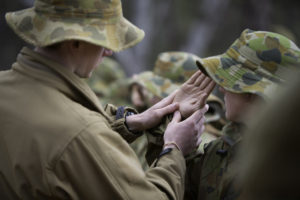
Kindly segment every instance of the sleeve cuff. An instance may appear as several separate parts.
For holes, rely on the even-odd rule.
[[[113,130],[117,132],[129,143],[133,142],[136,138],[137,138],[142,134],[135,134],[129,131],[125,123],[125,118],[121,118],[117,120],[115,120],[115,121],[111,123],[111,127]]]

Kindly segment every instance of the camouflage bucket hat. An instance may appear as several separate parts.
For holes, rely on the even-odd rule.
[[[132,24],[123,17],[121,1],[119,0],[35,0],[34,7],[14,12],[7,13],[5,17],[7,22],[17,35],[27,42],[35,46],[43,47],[67,40],[81,40],[100,46],[102,46],[113,51],[120,51],[135,45],[142,40],[144,36],[144,32]]]
[[[194,61],[201,59],[197,56],[189,53],[183,52],[164,52],[159,54],[157,60],[156,59],[154,70],[153,68],[154,73],[160,76],[171,79],[172,81],[178,83],[182,83],[189,79],[198,69],[198,68]]]
[[[110,88],[109,86],[115,82],[122,79],[126,79],[125,73],[123,69],[119,63],[112,59],[108,57],[104,57],[102,61],[98,67],[95,70],[92,75],[89,79],[85,79],[88,84],[97,95],[98,96],[105,96],[107,92]]]
[[[259,95],[265,98],[269,97],[284,83],[287,78],[287,75],[297,68],[299,69],[300,57],[300,50],[291,40],[279,34],[270,32],[260,31],[254,31],[246,29],[224,54],[207,58],[197,60],[198,67],[210,76],[215,82],[229,91],[236,93],[251,93]]]
[[[146,99],[145,100],[147,101],[155,96],[157,97],[164,98],[166,97],[174,91],[179,88],[179,85],[172,83],[172,81],[166,78],[161,77],[157,75],[150,71],[146,71],[134,76],[130,82],[130,85],[137,84],[141,86],[146,89],[147,93],[147,94],[144,95]]]

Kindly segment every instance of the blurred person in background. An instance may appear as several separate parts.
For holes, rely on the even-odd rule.
[[[90,78],[86,80],[88,84],[95,93],[99,99],[101,104],[104,106],[109,103],[118,106],[126,105],[132,107],[130,101],[129,95],[128,84],[129,80],[126,75],[123,67],[115,60],[109,57],[105,57],[98,67],[94,71]]]
[[[1,157],[0,170],[0,199],[147,199],[182,199],[184,190],[185,156],[195,149],[199,144],[201,132],[203,131],[203,115],[207,107],[190,111],[182,108],[189,106],[184,102],[172,103],[177,93],[175,92],[142,113],[137,114],[135,110],[127,107],[115,107],[109,104],[103,109],[96,95],[82,78],[88,78],[104,57],[135,45],[143,39],[145,33],[125,19],[122,14],[121,0],[84,0],[68,1],[36,0],[33,8],[7,13],[6,18],[8,24],[19,37],[35,47],[33,50],[26,48],[22,49],[11,69],[0,73],[0,91],[1,95],[0,106],[0,153]],[[128,144],[139,136],[143,131],[156,127],[165,115],[175,112],[173,119],[166,129],[164,136],[164,147],[154,165],[145,174],[136,156]],[[180,107],[192,116],[181,121]],[[205,94],[198,97],[199,102],[205,102]],[[189,84],[195,84],[190,79]]]
[[[262,106],[266,105],[277,91],[284,87],[286,81],[288,81],[287,74],[295,71],[299,71],[300,55],[300,50],[292,41],[282,35],[270,32],[260,31],[254,31],[246,29],[224,54],[216,56],[200,59],[197,63],[200,69],[216,82],[220,87],[220,91],[224,93],[225,111],[226,117],[230,122],[224,127],[222,137],[206,145],[203,157],[202,155],[187,162],[186,188],[185,199],[211,200],[224,199],[237,199],[241,192],[233,187],[236,177],[234,172],[237,170],[232,161],[235,157],[237,149],[243,137],[243,133],[247,126],[249,116],[255,118],[261,114]],[[251,115],[254,110],[255,112]]]
[[[238,171],[238,178],[236,182],[235,187],[241,188],[241,195],[239,199],[246,200],[272,200],[276,199],[281,200],[287,200],[285,199],[295,200],[300,198],[300,193],[299,189],[300,183],[300,175],[299,171],[300,165],[299,155],[300,149],[300,139],[299,135],[300,131],[299,121],[300,105],[300,99],[299,86],[300,84],[299,73],[291,75],[289,78],[293,80],[291,86],[285,90],[269,105],[264,113],[252,121],[251,128],[247,131],[245,141],[241,145],[241,149],[237,157],[236,163]]]

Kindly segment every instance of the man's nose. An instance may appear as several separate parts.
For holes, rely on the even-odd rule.
[[[104,54],[102,55],[107,56],[112,56],[113,55],[113,51],[108,49],[105,49],[104,52]]]

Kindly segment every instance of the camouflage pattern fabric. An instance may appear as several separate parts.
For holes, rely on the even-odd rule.
[[[134,75],[130,81],[130,87],[128,88],[132,88],[135,84],[142,88],[142,97],[145,104],[145,109],[149,108],[150,107],[154,104],[154,99],[161,99],[167,96],[175,90],[179,88],[179,85],[174,84],[170,80],[156,75],[153,72],[148,71],[135,75]],[[153,162],[147,162],[146,159],[146,153],[148,148],[148,142],[147,135],[149,134],[145,134],[132,143],[131,146],[134,150],[139,158],[143,168],[145,170],[149,168],[149,163],[151,164]],[[159,146],[158,151],[160,152],[161,148]],[[155,159],[157,155],[155,154]],[[163,134],[164,130],[162,130]],[[150,147],[151,149],[151,145],[150,143]]]
[[[119,64],[119,63],[112,59],[107,57],[104,57],[101,63],[93,72],[92,76],[88,79],[86,79],[86,80],[88,84],[96,94],[99,97],[103,97],[107,96],[110,91],[109,87],[115,82],[119,80],[124,79],[126,78],[125,73],[123,69]]]
[[[243,127],[241,124],[233,123],[228,123],[223,129],[223,133],[221,137],[213,141],[205,146],[204,155],[198,154],[187,159],[186,189],[184,199],[191,200],[195,199],[200,200],[232,199],[236,199],[239,193],[233,190],[231,185],[233,180],[232,171],[232,161],[235,156],[235,152],[241,139],[241,132],[243,131]]]
[[[6,14],[6,20],[7,22],[17,35],[27,42],[35,46],[43,47],[67,40],[80,40],[104,47],[113,51],[120,51],[135,45],[142,40],[144,36],[144,32],[132,24],[123,17],[121,2],[120,0],[57,0],[35,0],[34,6],[35,7],[14,12],[10,12]]]
[[[199,70],[195,62],[201,58],[191,53],[183,52],[171,51],[173,52],[166,52],[160,53],[156,61],[154,69],[154,73],[165,78],[169,79],[173,82],[177,84],[182,84],[190,78],[195,72]],[[206,113],[207,123],[210,123],[212,125],[207,129],[210,131],[214,130],[212,133],[213,135],[220,136],[222,128],[226,123],[224,116],[224,102],[218,97],[212,94],[210,94],[207,101],[210,107],[209,111]],[[210,138],[204,135],[203,138]],[[209,141],[208,139],[203,141]],[[217,131],[214,129],[219,129]]]
[[[154,73],[165,78],[169,79],[176,84],[182,84],[192,76],[195,72],[199,70],[195,62],[201,58],[191,53],[183,52],[171,51],[173,52],[166,52],[160,53],[156,61],[154,69]],[[206,119],[206,128],[202,136],[202,141],[198,149],[199,153],[203,153],[203,148],[205,144],[215,139],[221,135],[221,131],[226,122],[224,115],[224,102],[218,97],[212,94],[210,94],[207,101],[210,107],[208,111],[205,115]]]
[[[144,90],[143,95],[143,99],[145,103],[147,108],[151,107],[153,104],[153,98],[157,97],[161,99],[168,96],[174,91],[180,87],[180,85],[173,82],[167,78],[164,78],[153,73],[149,71],[147,71],[134,76],[132,80],[130,85],[137,84],[141,86]],[[224,102],[214,95],[211,94],[207,99],[207,103],[211,106],[210,109],[205,116],[206,116],[206,128],[204,132],[201,137],[202,141],[198,149],[199,153],[203,153],[204,149],[204,145],[215,139],[221,135],[221,130],[224,124],[225,126],[225,121],[221,113],[224,112]]]
[[[180,85],[172,82],[170,79],[159,76],[149,71],[135,75],[130,82],[131,88],[133,84],[138,84],[144,89],[143,94],[143,100],[145,101],[147,109],[153,105],[152,98],[158,97],[161,99],[169,95],[174,91],[180,87]],[[221,136],[221,131],[220,131],[225,124],[225,120],[219,121],[224,118],[218,113],[224,110],[224,103],[217,97],[213,95],[210,95],[207,101],[212,106],[206,116],[207,120],[206,128],[204,132],[201,137],[202,141],[201,144],[195,154],[203,154],[204,150],[204,145]],[[166,118],[160,129],[157,129],[155,133],[147,134],[148,142],[148,149],[147,158],[148,164],[151,164],[160,152],[163,144],[163,134],[167,124],[172,119]],[[216,123],[220,126],[215,126]],[[135,144],[136,146],[139,144]]]
[[[236,93],[250,93],[258,95],[262,97],[266,100],[270,99],[273,92],[284,84],[287,80],[286,75],[299,67],[300,56],[298,47],[291,41],[283,36],[275,33],[260,31],[253,31],[246,29],[224,54],[207,58],[201,59],[197,62],[199,68],[208,74],[215,82],[229,91]],[[198,158],[191,159],[188,163],[186,194],[186,199],[197,199],[201,200],[218,199],[237,199],[241,192],[234,187],[236,167],[232,163],[236,149],[241,139],[242,126],[235,123],[230,123],[224,130],[222,137],[208,144],[206,148],[203,156],[199,155]]]
[[[152,100],[153,98],[158,97],[161,99],[166,97],[174,91],[179,88],[179,85],[177,84],[172,83],[172,81],[166,78],[161,77],[157,75],[150,71],[147,71],[133,76],[132,80],[130,81],[130,85],[136,84],[140,85],[143,89],[145,89],[143,93],[143,98],[148,108],[152,106],[153,105]]]
[[[201,58],[193,54],[184,52],[179,52],[173,51],[175,52],[164,52],[159,54],[155,64],[155,66],[153,70],[155,74],[169,79],[176,83],[180,83],[181,84],[190,78],[198,69],[197,65],[194,63]]]
[[[284,82],[288,73],[299,67],[300,61],[300,49],[291,40],[279,34],[270,32],[260,31],[254,31],[247,29],[242,32],[240,37],[235,41],[225,53],[220,55],[202,59],[198,59],[197,63],[199,67],[206,71],[215,82],[229,91],[236,93],[253,93],[268,99]]]
[[[133,107],[132,103],[130,102],[129,83],[129,79],[127,78],[125,79],[120,79],[117,81],[111,84],[106,91],[106,96],[100,100],[103,104],[107,103],[111,103],[114,105],[118,106],[122,106],[127,105],[125,106]]]

